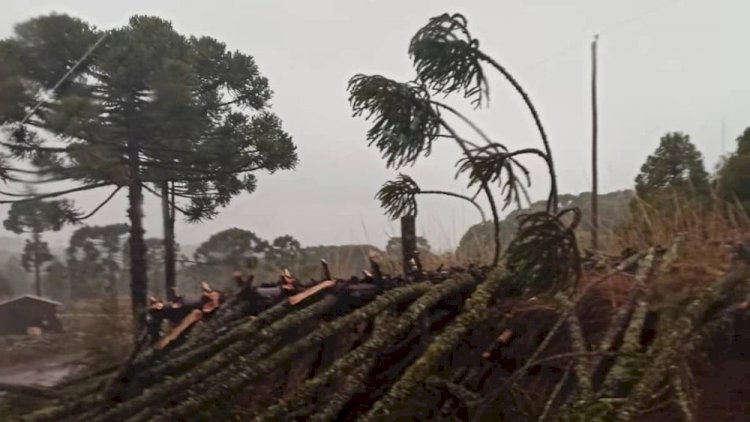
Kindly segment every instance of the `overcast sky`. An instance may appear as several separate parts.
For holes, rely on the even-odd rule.
[[[408,40],[430,17],[445,12],[463,12],[483,49],[513,72],[531,95],[547,128],[557,166],[561,193],[577,193],[590,189],[590,39],[597,32],[601,34],[599,48],[600,192],[631,188],[642,161],[657,147],[660,136],[669,131],[685,131],[705,156],[707,167],[712,170],[720,154],[733,150],[733,140],[750,122],[750,61],[748,54],[750,0],[567,0],[438,1],[434,0],[322,1],[186,1],[2,0],[0,39],[9,36],[15,23],[53,11],[77,16],[101,28],[121,27],[132,14],[152,14],[171,20],[176,30],[184,34],[208,35],[254,57],[275,93],[271,104],[298,146],[300,164],[296,170],[261,177],[256,194],[239,196],[215,220],[199,225],[177,224],[178,242],[196,245],[213,233],[233,226],[249,229],[268,239],[289,233],[306,245],[354,243],[372,243],[383,247],[388,236],[398,232],[398,225],[385,218],[373,196],[383,182],[397,173],[386,168],[377,151],[366,146],[367,122],[351,117],[345,83],[356,73],[379,74],[405,81],[414,77],[407,53]],[[540,145],[530,118],[507,85],[494,78],[490,107],[476,113],[476,119],[491,136],[513,146]],[[418,229],[440,248],[455,246],[466,228],[480,219],[475,210],[448,199],[421,200]],[[458,151],[445,142],[414,168],[404,170],[425,188],[462,189],[465,182],[452,180]],[[126,199],[124,193],[89,221],[92,225],[125,222]],[[146,199],[146,236],[161,237],[159,204],[155,198]],[[531,192],[534,200],[544,198],[549,183],[538,163],[532,163],[534,182]],[[73,197],[84,208],[91,208],[109,191],[95,191]],[[52,244],[65,244],[72,229],[48,235]],[[3,218],[8,208],[0,208]]]

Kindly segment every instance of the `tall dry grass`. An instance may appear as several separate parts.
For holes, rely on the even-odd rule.
[[[679,235],[685,236],[685,258],[708,264],[725,261],[727,249],[733,243],[747,241],[750,227],[750,218],[739,202],[726,202],[715,196],[707,200],[699,201],[695,199],[675,196],[671,200],[667,211],[655,207],[643,199],[636,197],[631,207],[631,219],[619,229],[607,247],[612,250],[621,250],[626,247],[642,250],[655,245],[667,246]]]

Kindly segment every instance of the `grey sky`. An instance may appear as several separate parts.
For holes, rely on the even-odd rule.
[[[289,233],[306,245],[370,242],[381,246],[398,228],[384,217],[373,196],[382,183],[397,173],[386,169],[376,150],[367,148],[364,136],[368,123],[352,118],[345,91],[347,80],[356,73],[377,73],[405,81],[413,76],[406,49],[411,35],[432,16],[445,12],[462,12],[485,50],[508,67],[528,90],[548,130],[558,169],[561,192],[574,193],[590,189],[589,43],[592,35],[600,31],[600,191],[630,188],[640,165],[665,132],[679,130],[690,134],[712,170],[720,155],[734,148],[733,140],[750,121],[750,61],[747,56],[749,2],[745,0],[610,0],[394,1],[185,1],[1,0],[0,37],[10,36],[14,22],[54,11],[72,14],[103,28],[124,25],[131,14],[154,14],[170,20],[180,33],[213,36],[232,48],[253,55],[275,91],[273,107],[298,145],[301,163],[296,171],[261,176],[257,193],[239,197],[213,221],[200,225],[177,224],[179,243],[198,244],[214,232],[234,226],[250,229],[266,239]],[[494,137],[513,146],[540,145],[531,121],[513,93],[496,78],[489,108],[478,112],[478,122]],[[466,228],[479,220],[475,210],[446,198],[421,201],[419,227],[435,246],[455,246]],[[404,170],[426,188],[463,189],[464,183],[452,180],[457,150],[445,143],[415,168]],[[125,221],[124,193],[89,222],[94,225]],[[146,201],[147,236],[161,236],[158,202],[152,197]],[[548,182],[538,163],[534,163],[533,199],[543,199]],[[106,191],[76,195],[78,202],[90,209]],[[66,243],[70,230],[49,235],[51,243]],[[3,219],[7,208],[0,208]]]

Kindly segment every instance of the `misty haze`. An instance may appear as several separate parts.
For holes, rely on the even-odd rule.
[[[186,421],[275,420],[398,421],[403,420],[530,421],[747,421],[750,409],[750,65],[745,53],[750,3],[741,0],[527,1],[381,1],[125,2],[5,0],[0,17],[0,378],[0,421]]]

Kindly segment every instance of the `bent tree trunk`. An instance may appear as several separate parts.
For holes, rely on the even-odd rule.
[[[146,312],[147,280],[146,247],[144,239],[143,218],[143,197],[140,173],[138,151],[139,146],[137,140],[130,139],[128,143],[129,173],[129,207],[127,212],[130,224],[130,235],[129,244],[130,248],[131,304],[133,314],[134,334],[136,338],[145,326]]]
[[[164,181],[161,186],[162,207],[163,221],[163,230],[165,277],[165,290],[167,298],[171,301],[175,299],[176,276],[175,265],[175,238],[174,225],[175,221],[174,216],[170,202],[170,189],[169,182]]]

